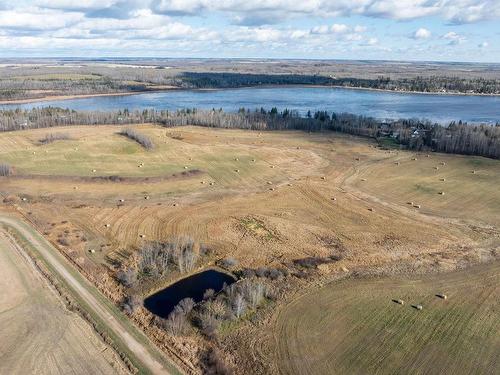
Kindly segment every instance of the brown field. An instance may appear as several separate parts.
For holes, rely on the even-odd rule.
[[[239,267],[288,266],[295,259],[316,256],[340,255],[341,260],[319,266],[319,281],[354,271],[364,273],[445,271],[497,258],[500,241],[499,219],[500,195],[500,162],[482,158],[432,154],[427,155],[381,149],[372,141],[333,133],[261,132],[186,127],[169,129],[145,124],[136,129],[153,140],[155,148],[148,152],[134,142],[118,134],[119,126],[76,127],[0,133],[0,162],[7,162],[15,168],[15,176],[0,179],[0,191],[8,204],[13,205],[97,283],[108,289],[115,267],[146,240],[164,240],[174,235],[188,235],[208,245],[215,252],[209,262],[229,256],[239,259]],[[242,339],[240,349],[234,354],[236,364],[262,360]],[[71,139],[40,146],[38,141],[49,132],[65,132]],[[277,372],[279,362],[260,372]],[[109,180],[109,176],[120,176],[120,181]],[[420,208],[407,205],[411,201]]]
[[[110,348],[102,342],[87,323],[75,313],[69,312],[47,282],[27,259],[21,255],[5,234],[0,231],[0,290],[0,329],[2,333],[0,343],[0,374],[105,374],[126,373],[118,358]]]

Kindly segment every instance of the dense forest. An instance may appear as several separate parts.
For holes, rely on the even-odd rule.
[[[283,74],[276,75],[262,74],[216,73],[186,73],[181,74],[183,87],[200,88],[223,88],[266,85],[312,85],[335,86],[377,89],[396,91],[469,93],[486,94],[500,94],[500,81],[495,79],[473,78],[465,78],[441,76],[390,79],[392,78],[382,76],[376,79],[350,78],[337,78],[333,76],[311,75]]]
[[[210,72],[170,72],[166,69],[114,69],[94,68],[86,70],[82,69],[64,73],[52,73],[48,69],[18,71],[16,77],[0,69],[0,100],[33,99],[47,96],[72,95],[105,94],[181,88],[191,89],[214,88],[230,88],[271,85],[307,85],[334,86],[410,92],[436,92],[483,94],[500,94],[500,80],[476,77],[430,76],[419,76],[408,78],[391,78],[387,75],[376,78],[344,77],[336,77],[334,72],[330,74],[285,74]]]
[[[432,150],[441,152],[483,156],[500,159],[500,123],[493,125],[478,125],[459,122],[453,122],[445,126],[428,121],[415,119],[402,119],[389,122],[382,122],[374,118],[352,114],[320,111],[302,116],[296,111],[288,110],[278,111],[275,107],[270,110],[260,109],[251,110],[242,108],[236,113],[228,113],[219,109],[207,110],[187,109],[175,111],[159,111],[155,110],[131,111],[125,110],[114,112],[80,112],[66,109],[47,107],[28,110],[21,109],[0,111],[0,131],[5,131],[35,128],[44,128],[58,126],[79,125],[155,123],[168,127],[191,125],[220,128],[234,128],[254,130],[287,130],[318,131],[334,131],[379,139],[387,139],[396,145],[417,151]]]

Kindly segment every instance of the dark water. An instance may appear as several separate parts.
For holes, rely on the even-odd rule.
[[[416,94],[320,87],[270,87],[266,88],[247,88],[205,91],[182,90],[122,96],[97,97],[67,100],[59,100],[25,104],[0,105],[0,108],[55,106],[80,110],[99,110],[103,111],[123,109],[139,109],[150,108],[174,110],[185,108],[200,108],[205,109],[222,108],[226,111],[235,111],[241,107],[253,109],[262,107],[269,109],[274,106],[281,110],[286,108],[297,110],[304,115],[307,111],[323,110],[367,115],[382,119],[411,118],[424,118],[443,123],[453,120],[493,123],[500,121],[500,96],[475,96]]]
[[[228,285],[232,284],[236,279],[224,273],[214,270],[208,270],[196,274],[181,280],[162,290],[152,295],[144,300],[144,306],[152,313],[161,317],[166,318],[179,302],[185,298],[192,298],[195,302],[199,302],[203,299],[203,295],[207,289],[212,289],[216,292],[220,291],[225,283]]]

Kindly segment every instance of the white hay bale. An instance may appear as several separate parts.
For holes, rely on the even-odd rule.
[[[188,169],[188,166],[184,166],[184,169]]]
[[[293,186],[292,183],[288,183],[287,185],[289,186]]]
[[[331,198],[332,201],[336,201],[337,200],[336,197],[331,197]]]
[[[235,158],[235,161],[239,161],[239,158]]]
[[[439,170],[439,167],[435,166],[434,168],[435,170]]]
[[[414,208],[420,209],[421,207],[421,205],[417,204],[413,205]]]
[[[239,169],[235,169],[235,172],[238,173],[241,171]]]
[[[409,205],[413,205],[414,204],[413,201],[410,201],[406,203]]]
[[[76,190],[79,188],[76,186],[74,186],[73,189]]]
[[[270,185],[272,184],[272,181],[267,181],[267,184]]]
[[[23,197],[22,200],[23,201],[27,201],[27,198]]]
[[[404,305],[405,302],[403,300],[399,299],[395,300],[396,303],[402,305]]]
[[[438,297],[445,300],[447,299],[447,295],[443,293],[440,293],[436,295],[438,296]]]
[[[124,201],[124,199],[119,199],[119,202],[123,203]]]
[[[364,178],[362,178],[361,181],[366,182],[364,181],[368,181]]]
[[[209,185],[211,186],[215,185],[215,182],[210,182]]]
[[[472,170],[472,174],[475,174],[477,172],[474,170]]]
[[[145,196],[144,198],[145,200],[149,200],[151,198],[149,196]]]
[[[419,304],[414,306],[416,307],[415,308],[420,311],[421,310],[423,309],[423,306]]]
[[[415,161],[419,160],[415,157],[411,160]]]
[[[322,180],[326,180],[326,177],[324,176],[321,177]]]
[[[256,159],[252,159],[252,162],[256,162]]]
[[[108,228],[112,225],[109,224],[105,224],[105,227]]]
[[[201,181],[201,184],[205,184],[205,181]]]
[[[94,170],[93,168],[92,173],[96,173],[97,172],[95,168]]]
[[[441,181],[443,182],[447,180],[444,178],[440,178],[440,182]]]
[[[268,190],[273,191],[276,189],[272,187]]]
[[[368,208],[369,211],[374,212],[374,209],[372,208]]]
[[[94,249],[90,249],[89,252],[91,253],[95,253],[95,250]]]
[[[271,165],[270,168],[275,168],[275,166],[273,165]]]
[[[143,234],[140,234],[139,236],[140,238],[144,238],[147,236]]]
[[[173,205],[175,208],[178,204],[177,203],[173,203]]]
[[[443,166],[445,166],[447,164],[444,162],[439,163]]]
[[[439,191],[439,195],[445,195],[445,192],[441,191],[440,193]]]

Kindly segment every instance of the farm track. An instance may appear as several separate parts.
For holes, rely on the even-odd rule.
[[[14,218],[2,215],[0,218],[0,223],[12,228],[23,236],[36,250],[41,257],[57,272],[58,276],[65,280],[75,293],[88,304],[88,305],[107,325],[123,342],[126,346],[143,364],[152,374],[170,374],[175,372],[170,372],[177,367],[171,364],[169,370],[155,358],[160,354],[152,354],[155,350],[149,342],[143,336],[142,343],[137,339],[138,331],[132,333],[132,325],[126,326],[115,317],[115,312],[110,310],[109,307],[96,298],[94,293],[99,293],[92,286],[81,277],[77,277],[70,271],[71,267],[61,256],[57,255],[57,251],[51,245],[25,224]],[[89,291],[93,288],[93,292]]]

